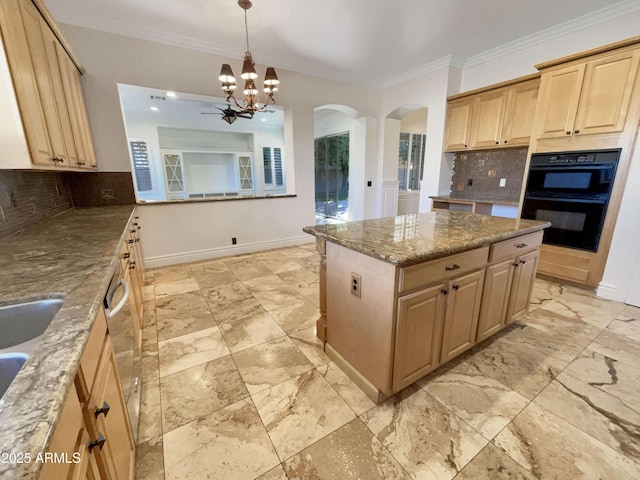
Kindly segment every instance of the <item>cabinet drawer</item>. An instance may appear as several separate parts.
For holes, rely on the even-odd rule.
[[[514,257],[537,248],[541,245],[543,236],[543,230],[540,231],[492,244],[490,247],[489,262],[499,261],[507,258]]]
[[[80,361],[80,365],[76,377],[76,386],[80,400],[85,403],[88,400],[95,378],[99,363],[101,358],[107,330],[106,318],[102,308],[100,308],[95,321]]]
[[[462,253],[407,267],[401,269],[398,288],[400,293],[407,292],[440,281],[483,267],[487,262],[489,247],[483,247]]]

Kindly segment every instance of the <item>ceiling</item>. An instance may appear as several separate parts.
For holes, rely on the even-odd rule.
[[[638,0],[486,0],[255,0],[248,14],[250,48],[257,63],[357,84],[381,88],[391,86],[445,64],[468,66],[492,53],[497,56],[508,47],[515,48],[535,41],[536,36],[559,36],[578,25],[583,26],[624,14],[632,8],[638,8]],[[44,0],[56,21],[209,52],[238,59],[235,68],[239,70],[245,46],[243,12],[235,0]]]

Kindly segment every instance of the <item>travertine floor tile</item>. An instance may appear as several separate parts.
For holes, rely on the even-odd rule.
[[[297,304],[302,304],[306,302],[305,298],[292,287],[275,275],[270,275],[243,282],[254,296],[263,306],[267,311],[271,311]]]
[[[156,301],[163,297],[171,295],[176,295],[191,292],[198,291],[200,287],[193,276],[188,278],[174,281],[160,284],[157,284],[155,289]]]
[[[354,413],[342,399],[324,379],[317,370],[313,369],[294,378],[252,395],[253,400],[279,456],[282,460],[286,459],[350,421],[355,417]]]
[[[225,357],[162,377],[160,383],[163,420],[163,432],[167,432],[249,396],[246,387],[230,355]]]
[[[156,286],[162,284],[169,283],[189,278],[193,276],[190,264],[181,264],[158,268],[151,271],[152,277]],[[148,274],[145,271],[145,276]]]
[[[221,479],[253,479],[271,470],[280,463],[279,459],[252,402],[247,398],[169,432],[163,437],[166,480]]]
[[[242,281],[249,280],[259,277],[272,274],[272,272],[257,260],[251,256],[242,258],[242,257],[230,260],[225,260],[225,263],[233,274]]]
[[[358,416],[376,406],[376,404],[333,362],[330,362],[317,367],[318,370],[323,376]]]
[[[285,473],[282,465],[278,465],[268,472],[258,477],[256,480],[289,480]]]
[[[360,417],[400,464],[415,478],[446,480],[452,478],[487,444],[487,440],[424,391],[415,387],[409,387],[390,399],[365,413]]]
[[[230,353],[217,326],[207,329],[159,342],[159,352],[160,360],[159,367],[161,376],[167,375],[204,363],[211,361],[229,354]]]
[[[253,394],[278,384],[312,369],[313,365],[309,362],[288,337],[282,337],[266,343],[247,349],[232,354],[249,392]]]
[[[213,287],[203,289],[204,295],[209,305],[214,312],[220,310],[231,309],[235,308],[244,301],[252,298],[251,293],[243,283],[238,281],[239,282],[227,283]]]
[[[158,436],[143,443],[138,444],[136,448],[135,480],[165,480],[164,470],[163,447],[162,436]]]
[[[306,479],[317,478],[325,480],[342,480],[346,478],[373,480],[409,479],[409,476],[360,419],[355,419],[284,462],[285,470],[289,478],[301,478]]]
[[[494,440],[495,444],[538,478],[571,479],[625,479],[640,478],[640,465],[628,459],[597,440],[571,425],[559,417],[548,412],[534,403],[530,403]]]
[[[277,338],[285,336],[285,333],[265,310],[257,314],[235,320],[225,322],[220,324],[220,330],[228,347],[231,352],[237,352],[269,341]]]
[[[323,349],[323,342],[316,336],[316,327],[312,326],[303,330],[299,330],[289,334],[289,336],[294,343],[310,361],[315,366],[323,365],[331,361],[330,359],[325,353]]]
[[[210,288],[229,283],[239,282],[239,280],[227,266],[223,260],[215,260],[213,261],[200,263],[192,265],[192,272],[201,289]]]
[[[139,421],[138,434],[138,443],[142,443],[162,435],[162,419],[161,397],[159,383],[157,376],[154,380],[144,381],[141,386],[141,400]]]
[[[497,381],[484,375],[468,364],[461,362],[446,373],[433,375],[420,382],[421,387],[485,437],[490,440],[498,433],[528,404],[529,400]]]
[[[300,330],[315,326],[320,314],[318,307],[310,301],[305,301],[271,311],[271,315],[274,319],[286,333],[291,333]]]
[[[456,480],[538,480],[535,476],[512,459],[501,450],[490,443],[456,476]]]
[[[306,269],[300,269],[281,273],[278,276],[289,285],[296,289],[297,292],[306,297],[309,296],[319,296],[319,276]]]
[[[217,326],[206,301],[200,291],[196,291],[175,295],[165,296],[158,299],[156,306],[157,327],[158,337],[160,341],[194,332],[215,326]]]

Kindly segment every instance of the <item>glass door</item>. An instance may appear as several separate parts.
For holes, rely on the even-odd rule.
[[[347,220],[348,216],[349,140],[349,132],[316,139],[314,152],[315,164],[315,202],[316,222],[324,223],[329,219]]]

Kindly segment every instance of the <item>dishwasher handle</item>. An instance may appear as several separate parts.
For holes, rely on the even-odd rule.
[[[107,304],[111,306],[115,292],[119,286],[123,286],[123,295],[121,299],[117,305],[109,310],[106,314],[107,318],[111,319],[120,312],[120,310],[124,307],[128,300],[129,292],[129,286],[124,279],[120,279],[116,284],[111,290],[108,298],[107,299]]]

